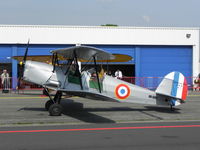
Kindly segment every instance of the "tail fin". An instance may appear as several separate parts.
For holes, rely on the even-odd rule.
[[[178,72],[172,72],[168,74],[167,74],[161,82],[157,88],[155,92],[159,94],[164,95],[177,99],[186,100],[187,96],[188,88],[186,79],[183,75],[182,73]]]

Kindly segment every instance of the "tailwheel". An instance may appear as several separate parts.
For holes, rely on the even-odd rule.
[[[45,108],[48,112],[50,106],[55,103],[51,100],[48,100],[45,104]]]
[[[174,111],[174,109],[172,105],[170,105],[170,110],[173,111]]]
[[[49,108],[49,112],[50,116],[60,116],[62,113],[62,106],[60,104],[54,103],[56,104],[52,104]]]

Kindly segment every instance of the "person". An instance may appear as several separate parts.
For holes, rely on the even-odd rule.
[[[200,74],[195,78],[194,83],[194,91],[199,91],[200,89]]]
[[[96,72],[93,72],[91,76],[92,79],[96,79],[97,77],[97,76]]]
[[[4,93],[8,93],[9,91],[10,83],[9,78],[9,74],[8,74],[6,69],[4,69],[2,74],[1,75],[1,81],[3,89],[2,92]]]
[[[76,65],[75,61],[72,61],[72,63],[70,67],[70,74],[75,76],[79,76],[81,72],[81,62],[79,61],[78,60]]]
[[[122,76],[122,72],[118,69],[115,73],[115,78],[120,79],[121,79],[123,75]]]
[[[81,72],[81,62],[78,60],[77,62],[79,71]],[[72,61],[73,66],[76,68],[77,67],[75,63],[75,61]]]
[[[112,76],[112,72],[109,70],[107,74],[107,75]]]

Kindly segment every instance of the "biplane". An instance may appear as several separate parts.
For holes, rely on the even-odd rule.
[[[116,54],[112,54],[103,50],[94,47],[86,46],[77,46],[61,49],[51,51],[52,55],[52,62],[53,63],[49,64],[42,62],[27,60],[28,46],[27,46],[24,57],[22,62],[23,70],[23,80],[36,84],[41,85],[45,90],[50,99],[46,102],[45,107],[49,112],[50,116],[58,116],[62,114],[63,109],[61,103],[61,98],[63,94],[70,96],[76,96],[83,97],[95,100],[108,101],[123,103],[136,103],[154,105],[168,106],[172,109],[173,106],[177,106],[185,102],[187,95],[187,82],[185,78],[182,73],[174,71],[165,76],[155,91],[144,88],[138,86],[121,80],[108,75],[103,71],[98,69],[98,64],[101,62],[109,62],[126,61],[132,58],[129,56]],[[87,62],[93,63],[94,68],[86,69],[82,68],[81,70],[78,64],[79,61],[87,64]],[[55,97],[51,97],[48,88],[57,92],[54,96]],[[62,62],[59,61],[59,58],[62,58]]]

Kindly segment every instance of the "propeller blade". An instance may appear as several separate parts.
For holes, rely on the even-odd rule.
[[[22,83],[23,77],[24,72],[25,64],[27,57],[29,45],[30,39],[28,39],[28,41],[25,52],[22,62],[20,62],[20,71],[23,71],[21,72],[20,73],[18,78],[17,87],[20,88]]]
[[[24,56],[23,60],[23,64],[25,64],[28,52],[29,44],[30,40],[29,38],[27,45]]]
[[[18,84],[23,78],[23,76],[25,64],[27,57],[29,45],[30,40],[29,38],[26,48],[22,62],[20,64],[20,70],[22,71],[19,76],[18,80]]]

